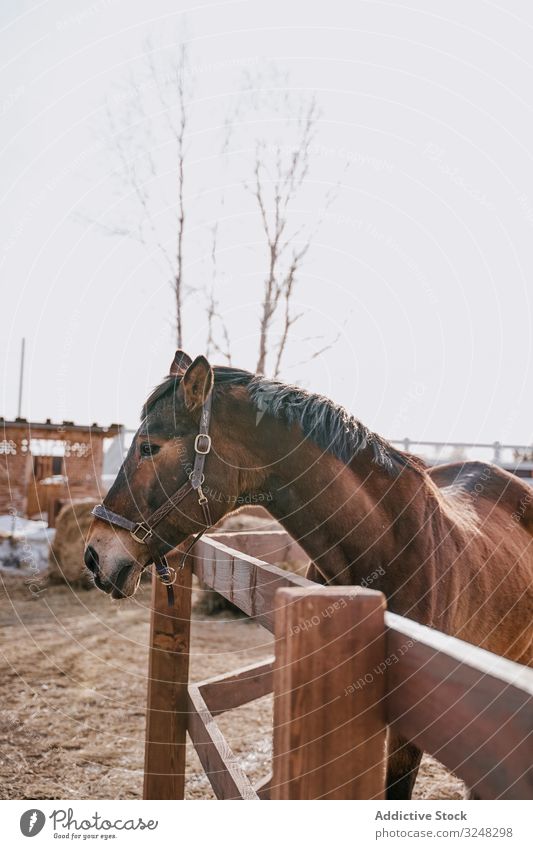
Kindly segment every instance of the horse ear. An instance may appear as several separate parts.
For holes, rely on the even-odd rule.
[[[183,376],[181,383],[185,404],[188,410],[191,411],[203,405],[212,390],[214,382],[214,375],[213,370],[205,357],[200,355],[191,364]]]
[[[182,350],[178,349],[176,351],[169,370],[169,375],[182,376],[192,363],[191,357]]]

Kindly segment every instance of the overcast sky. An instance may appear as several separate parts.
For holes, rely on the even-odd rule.
[[[221,124],[234,102],[244,72],[275,69],[294,102],[316,93],[321,112],[309,180],[290,212],[296,228],[319,219],[327,190],[339,183],[334,202],[317,233],[297,284],[297,309],[305,314],[296,327],[282,376],[340,401],[368,425],[388,437],[530,442],[533,437],[532,403],[533,143],[532,4],[522,1],[443,0],[399,2],[249,0],[219,3],[103,0],[93,2],[4,0],[0,7],[0,114],[1,118],[0,259],[2,295],[0,415],[16,415],[20,339],[28,339],[23,416],[134,425],[146,393],[166,372],[174,349],[171,290],[155,253],[129,239],[106,236],[97,225],[136,221],[136,198],[113,176],[117,164],[105,141],[109,103],[119,122],[128,119],[127,81],[144,72],[147,37],[159,61],[173,52],[185,32],[196,74],[193,117],[188,141],[188,200],[192,209],[186,256],[188,285],[201,288],[210,281],[208,234],[215,219],[222,222],[217,296],[227,320],[237,367],[253,368],[257,358],[258,297],[267,262],[255,208],[242,183],[249,173],[257,137],[274,138],[284,127],[276,110],[237,127],[226,156],[221,155]],[[204,351],[206,335],[205,300],[197,293],[186,302],[185,347],[193,355]],[[172,147],[162,141],[156,178],[171,189],[159,208],[162,238],[166,239],[173,195]],[[130,133],[138,145],[161,118],[161,102],[150,90],[145,96],[146,124]],[[312,351],[341,334],[335,346],[308,363]]]

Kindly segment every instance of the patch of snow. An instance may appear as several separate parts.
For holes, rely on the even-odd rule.
[[[48,528],[46,522],[25,519],[8,515],[0,515],[0,571],[12,573],[22,576],[28,576],[40,574],[47,568],[49,549],[55,535],[55,529]]]
[[[40,534],[47,529],[47,524],[43,521],[38,521],[27,519],[20,517],[15,517],[9,514],[0,515],[0,537],[11,537],[17,539],[25,538],[36,534]]]

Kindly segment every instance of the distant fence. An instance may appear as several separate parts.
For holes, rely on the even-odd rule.
[[[503,443],[496,441],[491,443],[473,442],[443,442],[428,440],[413,440],[407,437],[402,439],[394,439],[388,440],[395,445],[401,445],[404,450],[415,454],[420,453],[426,453],[418,450],[421,447],[425,449],[432,448],[436,456],[440,456],[445,449],[452,449],[452,451],[460,451],[470,449],[488,450],[492,452],[492,462],[497,465],[503,462],[505,452],[512,452],[517,455],[523,455],[529,457],[533,457],[533,445],[524,445]]]
[[[446,442],[431,440],[417,440],[406,437],[401,439],[389,439],[392,444],[400,446],[407,451],[412,453],[428,453],[424,450],[420,452],[420,448],[425,449],[433,449],[434,455],[439,458],[446,449],[454,451],[470,450],[491,451],[491,461],[496,464],[503,463],[506,452],[533,458],[533,445],[527,445],[504,443],[498,441],[490,442]],[[126,429],[113,441],[112,446],[120,444],[122,453],[113,446],[113,453],[118,463],[116,472],[121,463],[125,452],[129,446],[130,438],[136,431]]]
[[[205,540],[197,544],[192,562],[178,576],[176,609],[169,613],[164,586],[153,580],[144,788],[145,799],[182,799],[185,791],[185,748],[187,731],[218,799],[382,799],[385,792],[385,749],[387,724],[434,756],[467,783],[482,798],[532,799],[533,793],[531,746],[533,739],[533,670],[386,611],[382,593],[358,587],[324,587],[231,549],[217,541]],[[188,683],[192,569],[203,584],[222,595],[275,635],[275,657],[203,682]],[[216,723],[217,715],[274,691],[273,772],[255,787],[244,772]]]

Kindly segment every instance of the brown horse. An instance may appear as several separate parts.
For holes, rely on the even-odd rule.
[[[532,664],[533,491],[517,478],[488,463],[469,462],[428,469],[420,460],[393,447],[328,399],[263,377],[225,367],[212,368],[204,357],[192,359],[177,351],[169,376],[157,387],[144,406],[141,423],[127,457],[105,501],[106,508],[137,522],[149,516],[186,482],[192,465],[201,412],[208,396],[212,396],[211,451],[206,459],[204,488],[214,524],[234,508],[238,498],[261,500],[301,545],[313,560],[309,577],[320,582],[347,585],[368,583],[385,594],[390,610],[524,664]],[[126,532],[95,518],[89,537],[85,558],[99,588],[119,598],[133,595],[152,552]],[[205,515],[193,490],[157,525],[157,552],[162,555],[205,527]],[[387,784],[388,798],[410,798],[422,752],[405,740],[390,739]]]

